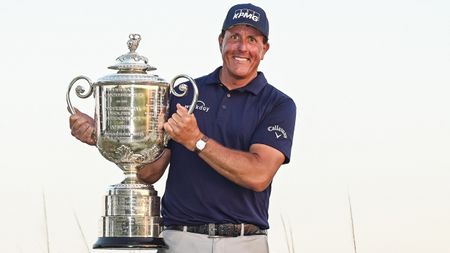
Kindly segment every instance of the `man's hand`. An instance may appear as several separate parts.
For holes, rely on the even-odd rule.
[[[175,141],[183,145],[189,150],[193,151],[195,148],[195,143],[203,136],[199,129],[194,114],[189,114],[187,109],[183,106],[179,104],[176,104],[177,110],[165,124],[164,122],[164,128],[171,138]]]
[[[95,136],[93,135],[95,130],[95,124],[94,119],[76,109],[75,110],[76,113],[70,116],[70,122],[71,134],[79,140],[90,145],[95,145],[96,143]]]

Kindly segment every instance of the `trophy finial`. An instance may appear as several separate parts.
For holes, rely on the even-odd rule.
[[[130,34],[129,37],[129,39],[127,43],[128,47],[130,51],[130,53],[134,53],[139,45],[140,39],[141,41],[141,36],[138,34]]]
[[[127,43],[129,50],[129,52],[120,56],[116,60],[119,62],[115,65],[108,68],[113,69],[119,70],[120,73],[144,73],[147,71],[155,70],[156,68],[148,64],[148,60],[146,57],[139,55],[136,51],[139,45],[141,38],[141,34],[130,34],[129,39]]]

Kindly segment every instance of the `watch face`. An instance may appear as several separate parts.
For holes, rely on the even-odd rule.
[[[202,141],[204,140],[199,140],[198,142],[197,140],[196,147],[196,148],[200,150],[200,151],[204,149],[206,145],[206,142]]]
[[[205,135],[203,135],[203,137],[199,140],[196,142],[195,147],[195,152],[199,153],[200,152],[206,147],[207,142],[209,138]]]

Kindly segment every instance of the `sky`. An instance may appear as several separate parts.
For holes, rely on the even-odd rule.
[[[273,182],[269,213],[270,217],[269,246],[273,253],[289,252],[286,241],[292,240],[296,252],[315,253],[333,252],[340,253],[353,252],[353,246],[349,204],[351,198],[357,252],[364,253],[432,252],[437,253],[450,252],[450,88],[450,2],[445,0],[357,0],[301,0],[297,1],[253,1],[266,10],[270,24],[270,49],[260,66],[269,82],[293,98],[298,110],[291,162],[280,169]],[[70,80],[79,75],[85,75],[95,80],[112,73],[107,67],[115,64],[115,58],[127,52],[126,43],[129,33],[139,33],[143,37],[137,52],[149,58],[149,63],[158,68],[154,73],[167,80],[181,73],[196,77],[209,73],[221,64],[217,39],[226,11],[238,1],[142,1],[88,1],[21,0],[4,2],[0,10],[1,86],[0,113],[1,144],[0,225],[0,252],[47,252],[47,244],[44,208],[46,203],[50,253],[88,252],[83,237],[90,247],[97,239],[103,198],[109,185],[120,182],[123,178],[119,168],[102,157],[96,148],[81,144],[70,135],[65,97]],[[95,105],[94,99],[72,98],[74,106],[93,116]],[[161,197],[164,190],[165,176],[155,186]],[[292,232],[285,235],[282,220]]]

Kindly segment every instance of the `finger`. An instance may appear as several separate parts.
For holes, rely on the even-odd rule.
[[[173,136],[173,129],[169,122],[165,122],[167,123],[164,123],[163,127],[166,132],[169,136]]]
[[[81,113],[82,112],[77,111],[77,113],[71,115],[69,119],[70,126],[72,127],[79,121],[78,125],[82,123],[83,122],[88,121],[88,119],[85,114]]]
[[[93,131],[94,129],[90,124],[86,123],[84,124],[82,124],[77,130],[76,128],[77,133],[81,134],[80,135],[84,134],[84,132],[89,131]]]
[[[181,136],[183,132],[182,129],[183,129],[182,125],[177,124],[172,120],[171,120],[167,122],[169,125],[171,129],[170,130],[170,136],[175,140],[177,140],[179,136]]]
[[[72,130],[72,135],[78,138],[79,139],[81,139],[83,135],[90,127],[88,124],[83,124],[76,128],[74,127]]]
[[[182,116],[186,115],[187,113],[188,115],[188,111],[187,108],[183,106],[178,103],[177,102],[176,108],[177,106],[177,113]]]
[[[85,141],[83,142],[89,143],[93,143],[92,132],[93,134],[93,129],[90,128],[86,129],[83,133],[81,138]]]
[[[77,118],[76,120],[72,122],[71,127],[71,129],[77,131],[81,126],[85,125],[89,125],[88,121],[86,119],[82,118]]]
[[[171,118],[165,123],[169,125],[171,129],[171,133],[176,133],[178,131],[179,127],[177,122],[172,118]]]
[[[72,123],[71,127],[73,128],[77,128],[84,124],[87,124],[91,126],[91,127],[95,127],[95,123],[93,119],[89,116],[80,112],[73,117],[74,121]]]
[[[70,128],[72,128],[76,121],[80,119],[80,115],[76,114],[72,114],[69,118],[69,124]]]
[[[172,120],[176,122],[176,124],[178,124],[182,123],[182,118],[178,113],[174,113],[171,118]]]
[[[164,130],[168,132],[172,132],[172,129],[169,122],[168,121],[164,123],[163,126]]]
[[[72,127],[77,121],[82,120],[83,123],[85,121],[91,123],[89,124],[94,124],[94,119],[93,119],[88,115],[83,113],[77,109],[75,107],[75,111],[77,111],[69,117],[69,122]]]
[[[74,111],[74,113],[71,113],[70,119],[71,118],[74,116],[78,114],[80,114],[80,112],[77,108],[73,107]]]

